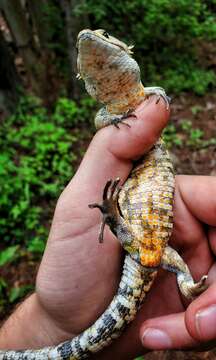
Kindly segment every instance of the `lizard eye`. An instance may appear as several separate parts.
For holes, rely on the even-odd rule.
[[[103,36],[107,38],[109,38],[109,34],[105,31],[103,31]]]

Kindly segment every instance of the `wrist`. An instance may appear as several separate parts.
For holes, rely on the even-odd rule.
[[[73,336],[59,328],[43,308],[39,301],[36,293],[34,293],[25,300],[8,319],[4,324],[0,330],[0,349],[21,349],[32,348],[34,349],[57,344]]]

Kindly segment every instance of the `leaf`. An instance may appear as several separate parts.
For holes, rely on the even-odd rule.
[[[19,256],[18,251],[19,246],[17,245],[13,246],[11,246],[2,251],[1,250],[0,257],[0,266],[2,266],[6,264],[15,260]]]
[[[23,297],[29,292],[35,288],[31,285],[26,285],[24,286],[19,287],[15,287],[11,289],[10,288],[9,297],[9,302],[12,303],[13,303],[19,299]]]
[[[38,238],[34,238],[30,243],[27,249],[29,252],[34,253],[39,253],[43,254],[45,248],[45,244],[42,240]]]
[[[195,105],[191,107],[191,111],[193,115],[195,115],[202,111],[203,109],[203,107],[199,105]]]
[[[7,284],[4,278],[2,277],[0,277],[0,294],[1,294],[3,290],[7,288]]]

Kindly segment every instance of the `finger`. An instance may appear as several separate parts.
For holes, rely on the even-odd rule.
[[[216,321],[216,283],[213,283],[205,292],[194,301],[190,305],[187,309],[185,319],[187,328],[192,337],[199,341],[204,342],[211,340],[216,340],[216,325],[215,327]],[[209,276],[211,280],[215,279],[216,273],[216,265],[214,265],[209,272]]]
[[[193,176],[181,175],[177,177],[177,182],[179,183],[180,191],[183,200],[185,204],[193,216],[203,223],[213,226],[216,226],[216,197],[211,195],[216,193],[216,176]]]
[[[92,141],[76,174],[66,188],[61,197],[61,207],[64,206],[64,220],[67,216],[71,218],[71,211],[77,210],[81,216],[88,216],[89,221],[95,217],[95,212],[88,209],[87,204],[100,201],[102,196],[102,189],[109,178],[115,178],[120,177],[123,182],[126,179],[132,167],[132,160],[138,157],[151,147],[159,136],[168,119],[169,114],[163,101],[156,105],[154,97],[149,100],[145,100],[135,111],[137,117],[136,121],[128,119],[127,121],[132,124],[130,128],[125,127],[120,125],[120,131],[113,126],[106,127],[97,132]]]
[[[140,337],[143,347],[153,350],[177,349],[186,348],[191,348],[199,344],[199,341],[195,340],[189,333],[186,327],[185,320],[185,313],[183,312],[181,313],[168,315],[148,320],[142,325],[140,332]]]
[[[207,189],[208,186],[213,191],[214,182],[209,181],[208,177],[181,176],[176,176],[176,182],[174,204],[174,225],[171,242],[173,240],[174,246],[178,249],[184,250],[184,259],[192,271],[193,276],[197,281],[205,274],[209,271],[210,266],[214,261],[212,252],[209,245],[214,242],[213,230],[208,233],[207,231],[208,227],[203,224],[204,219],[208,222],[206,210],[209,212],[209,220],[213,221],[213,209],[215,200]],[[198,192],[199,196],[194,194],[194,187]],[[200,262],[196,260],[200,258]],[[205,183],[207,183],[207,188]]]
[[[215,256],[216,254],[216,227],[209,227],[208,233],[208,237],[211,249]],[[216,215],[215,216],[216,218]]]
[[[110,126],[97,132],[92,141],[76,174],[63,192],[58,201],[49,237],[37,280],[39,292],[44,295],[43,304],[62,325],[72,327],[74,332],[78,333],[89,326],[99,314],[103,312],[113,297],[118,284],[121,264],[121,250],[120,245],[106,226],[104,236],[106,240],[103,246],[97,242],[101,215],[98,210],[89,209],[88,205],[92,203],[100,203],[104,187],[108,179],[120,177],[123,181],[127,178],[132,166],[132,159],[137,158],[153,145],[166,123],[169,113],[166,109],[166,105],[161,102],[157,105],[154,98],[146,101],[137,108],[136,112],[137,120],[130,119],[126,120],[131,124],[130,128],[120,125],[120,129]],[[52,307],[50,300],[51,295],[57,292],[58,296],[52,296]],[[65,295],[72,300],[65,302]],[[96,303],[95,299],[102,299]],[[86,313],[87,308],[92,310]],[[107,287],[107,278],[109,283]]]
[[[127,121],[131,127],[127,128],[120,125],[120,131],[119,131],[112,127],[109,127],[110,132],[109,142],[108,146],[110,150],[117,158],[130,160],[135,159],[141,155],[149,150],[156,141],[160,135],[163,129],[167,123],[169,116],[169,110],[167,110],[164,102],[156,103],[155,97],[150,97],[149,99],[144,101],[134,112],[137,118],[137,121],[132,118],[128,118]]]

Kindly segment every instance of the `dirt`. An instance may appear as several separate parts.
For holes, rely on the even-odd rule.
[[[184,131],[181,130],[182,121],[188,120],[192,122],[193,128],[198,128],[203,130],[203,135],[202,140],[216,139],[216,95],[210,95],[203,97],[199,97],[183,95],[173,100],[172,106],[171,123],[175,124],[179,135],[184,141],[186,136]],[[177,174],[216,175],[216,145],[202,147],[201,143],[201,149],[190,146],[172,146],[171,151]],[[0,276],[4,277],[9,286],[12,287],[29,284],[34,284],[37,270],[39,265],[39,261],[35,261],[24,256],[21,261],[19,261],[14,265],[10,265],[0,270]],[[216,359],[216,351],[200,353],[175,351],[167,351],[163,352],[154,352],[145,356],[145,360],[169,360],[173,359],[180,360],[209,360]],[[13,309],[13,305],[8,305],[5,309],[4,313],[0,314],[0,322],[8,316]],[[90,138],[86,137],[86,141],[82,141],[82,146],[87,147]],[[78,161],[75,165],[78,166]]]
[[[195,352],[189,351],[185,352],[179,351],[160,351],[156,352],[157,351],[154,352],[146,355],[143,359],[148,360],[215,360],[216,358],[216,351],[204,352]]]
[[[203,97],[187,96],[182,96],[178,99],[174,99],[172,106],[171,123],[175,124],[178,132],[182,139],[186,138],[185,132],[179,129],[183,121],[191,121],[193,129],[197,128],[203,130],[203,136],[200,145],[194,146],[184,146],[182,147],[174,146],[171,150],[177,174],[213,175],[216,175],[216,94]],[[214,138],[215,143],[211,145],[207,145],[203,142]]]
[[[32,285],[33,288],[34,286],[37,272],[40,262],[33,259],[26,255],[12,265],[5,266],[0,269],[0,278],[3,278],[7,284],[7,289],[18,288],[23,286]],[[16,304],[8,302],[4,307],[4,311],[0,312],[0,325],[10,314],[13,310]],[[7,298],[7,295],[10,296],[5,294],[5,298]]]

